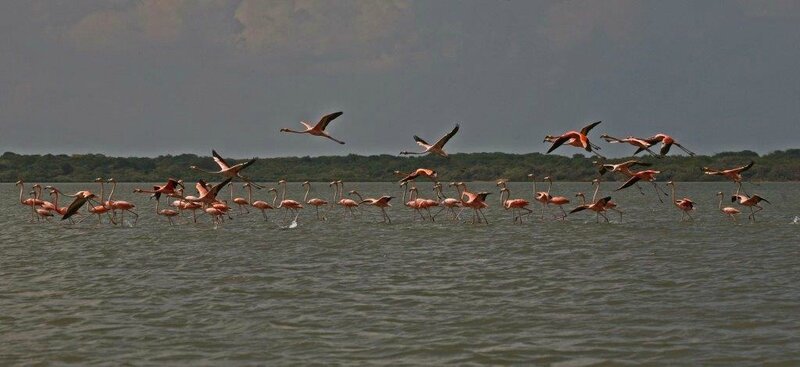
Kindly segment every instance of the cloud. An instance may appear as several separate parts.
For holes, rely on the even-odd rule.
[[[640,23],[642,3],[636,0],[607,0],[603,1],[583,0],[569,0],[555,3],[545,11],[544,23],[539,31],[555,49],[568,49],[589,42],[599,35],[603,35],[613,41],[621,43],[626,43],[636,39],[636,30]]]

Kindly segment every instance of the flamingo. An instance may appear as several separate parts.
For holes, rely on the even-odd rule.
[[[34,184],[32,187],[36,194],[35,199],[34,197],[34,202],[38,203],[43,209],[52,211],[58,208],[51,202],[40,199],[43,197],[42,186],[39,184]]]
[[[60,190],[52,186],[46,186],[45,189],[50,189],[50,196],[55,198],[53,202],[55,207],[52,211],[61,216],[65,215],[69,207],[59,207],[58,203],[60,194],[61,194]],[[69,217],[70,223],[74,223],[74,221]]]
[[[548,192],[537,192],[536,185],[536,180],[534,174],[530,172],[527,176],[532,179],[533,191],[533,196],[534,200],[538,201],[542,206],[541,219],[544,219],[544,214],[546,206],[550,199],[550,196]]]
[[[655,181],[655,175],[661,173],[661,171],[653,170],[642,170],[644,171],[633,172],[631,177],[628,181],[614,191],[618,191],[624,189],[633,185],[639,181],[644,180],[650,182],[654,187],[654,189],[660,202],[663,203],[663,199],[659,196],[663,192],[665,196],[669,196],[664,190],[659,187]]]
[[[608,200],[605,205],[605,209],[614,211],[618,213],[620,217],[620,223],[622,220],[623,212],[618,209],[618,205],[612,200]],[[592,197],[592,202],[594,202],[597,196],[600,189],[601,181],[598,179],[594,179],[592,182],[593,187],[596,183],[597,186]],[[582,193],[579,193],[582,200],[582,205],[586,204],[585,199]]]
[[[175,210],[169,209],[165,209],[159,210],[160,200],[157,199],[157,202],[155,210],[157,215],[163,216],[167,218],[170,224],[170,225],[174,225],[173,218],[179,215],[179,212]]]
[[[655,144],[661,141],[662,145],[660,152],[661,156],[666,156],[670,149],[672,145],[678,146],[678,147],[691,156],[694,156],[695,154],[684,147],[680,144],[673,138],[667,134],[659,133],[643,140],[648,143]],[[640,151],[639,149],[634,155]]]
[[[591,129],[601,123],[601,121],[597,121],[584,127],[584,128],[579,131],[568,131],[559,136],[553,136],[549,135],[545,137],[544,142],[551,142],[552,146],[548,149],[547,153],[549,153],[565,143],[567,143],[573,146],[581,148],[600,157],[604,157],[595,151],[601,149],[589,141],[587,135]]]
[[[221,183],[211,187],[210,190],[207,186],[206,182],[202,180],[198,180],[195,186],[199,196],[185,196],[184,199],[189,202],[201,203],[205,206],[209,206],[216,202],[219,191],[229,183],[231,182],[232,178],[228,178]]]
[[[413,181],[407,181],[400,184],[401,187],[404,187],[402,200],[405,206],[417,213],[424,222],[425,218],[424,216],[419,209],[422,209],[422,201],[417,198],[418,191],[416,187],[412,185],[412,187],[408,187],[408,183],[411,182],[413,185]],[[408,193],[410,198],[406,201],[406,193]],[[416,220],[412,212],[412,221]]]
[[[260,210],[261,211],[265,221],[268,221],[268,216],[267,218],[266,210],[270,210],[274,209],[274,206],[277,200],[277,190],[274,188],[270,188],[267,192],[272,192],[274,195],[273,201],[271,205],[264,201],[260,200],[252,201],[252,185],[248,183],[244,183],[246,184],[242,185],[248,189],[248,202],[250,202],[252,206]]]
[[[585,210],[589,209],[596,213],[597,222],[599,223],[599,217],[602,216],[608,223],[609,221],[608,217],[603,213],[607,210],[606,205],[612,198],[609,196],[602,198],[596,201],[591,204],[585,204],[585,197],[583,193],[577,193],[575,197],[580,197],[584,198],[584,204],[580,205],[568,213],[571,214]]]
[[[249,209],[246,207],[250,206],[250,202],[247,200],[241,197],[235,197],[234,199],[234,192],[233,183],[229,183],[230,189],[230,193],[231,201],[238,206],[239,212],[240,216],[241,215],[243,211],[243,207],[244,207],[244,211],[249,214]]]
[[[569,199],[563,196],[552,196],[550,193],[552,186],[553,180],[552,182],[552,177],[548,176],[543,179],[549,182],[547,193],[548,198],[547,203],[548,205],[551,204],[558,206],[562,211],[563,215],[561,219],[565,219],[567,215],[566,211],[563,209],[563,205],[570,203]]]
[[[723,192],[718,192],[717,195],[720,198],[718,207],[721,213],[728,216],[732,219],[734,223],[737,223],[736,215],[740,214],[740,210],[737,209],[732,207],[722,207],[722,204],[724,196]]]
[[[355,201],[351,199],[347,198],[342,198],[342,194],[344,190],[344,185],[342,180],[332,181],[330,185],[336,185],[334,196],[334,202],[338,205],[342,206],[343,210],[343,217],[346,217],[346,213],[349,212],[354,219],[355,217],[354,209],[359,207],[359,204]],[[338,194],[339,199],[336,201],[336,195]]]
[[[307,134],[324,137],[334,141],[340,144],[345,144],[345,142],[336,139],[330,136],[325,130],[331,121],[332,121],[344,113],[340,111],[341,112],[336,112],[323,116],[316,125],[312,127],[310,124],[304,121],[299,121],[306,129],[302,131],[298,131],[292,130],[288,128],[283,128],[279,130],[282,132],[294,133],[303,134]]]
[[[45,202],[42,200],[38,200],[34,197],[23,199],[24,187],[24,183],[21,179],[14,184],[20,188],[19,195],[19,201],[21,205],[27,206],[31,207],[31,223],[37,218],[35,212],[36,214],[35,207],[40,206]]]
[[[152,190],[140,189],[134,189],[134,193],[148,193],[153,195],[151,196],[155,198],[159,201],[162,194],[169,196],[178,197],[178,193],[176,189],[179,187],[183,187],[182,181],[171,178],[169,178],[167,182],[163,185],[153,185]]]
[[[92,198],[98,198],[97,195],[87,191],[82,191],[78,193],[78,194],[70,205],[62,216],[61,220],[69,219],[72,216],[77,213],[82,206],[88,202],[92,205]],[[98,207],[105,209],[106,211],[96,213],[92,211],[92,208],[89,208],[89,212],[98,215],[98,220],[100,220],[100,215],[103,213],[107,213],[108,209],[101,203],[98,203]],[[81,220],[81,222],[89,217],[88,216]],[[102,196],[98,199],[102,201]]]
[[[599,136],[608,142],[613,144],[620,143],[626,143],[634,146],[638,148],[636,152],[633,154],[634,156],[643,150],[649,152],[652,156],[660,157],[656,153],[649,149],[654,144],[645,140],[630,136],[622,139],[613,137],[606,134]]]
[[[286,186],[287,182],[285,180],[281,180],[277,183],[282,187],[281,201],[277,208],[285,208],[284,219],[286,215],[291,209],[295,214],[295,220],[299,214],[299,210],[303,208],[302,204],[294,200],[286,199]]]
[[[398,154],[402,155],[423,154],[435,154],[447,158],[448,154],[443,149],[445,144],[457,133],[459,129],[459,125],[457,123],[450,133],[448,133],[438,140],[435,144],[431,145],[416,135],[412,136],[418,145],[424,149],[424,152],[417,152],[403,151]]]
[[[35,208],[34,211],[36,213],[36,217],[39,222],[41,219],[45,219],[49,222],[54,215],[51,210],[41,207]],[[40,192],[35,190],[34,190],[29,193],[32,197],[34,201],[39,199]]]
[[[361,204],[371,205],[380,208],[382,213],[383,223],[391,223],[391,220],[386,211],[386,208],[391,207],[389,201],[396,197],[385,195],[377,199],[373,198],[368,198],[364,199],[361,194],[355,190],[351,190],[349,194],[358,196]]]
[[[458,199],[445,197],[442,191],[442,183],[436,182],[434,186],[434,190],[436,193],[437,197],[440,201],[440,206],[442,207],[438,212],[434,214],[434,218],[440,213],[445,210],[449,211],[452,216],[453,221],[458,219],[458,215],[455,210],[456,207],[461,207],[462,202]],[[448,186],[449,187],[455,186],[455,182],[451,182]]]
[[[694,220],[692,216],[691,216],[689,211],[696,210],[696,204],[689,198],[685,197],[681,199],[676,200],[675,195],[675,185],[673,181],[669,181],[666,185],[671,187],[672,197],[673,204],[680,210],[682,211],[681,221],[685,221],[684,220],[687,215],[691,219],[689,220]]]
[[[135,216],[134,226],[138,221],[139,215],[131,209],[135,209],[135,205],[127,201],[123,201],[121,200],[115,201],[112,199],[114,194],[117,183],[114,178],[110,178],[106,181],[112,183],[112,189],[109,195],[107,200],[106,205],[111,208],[113,216],[115,219],[117,209],[121,214],[121,223],[124,223],[124,212],[128,212]]]
[[[420,168],[408,174],[400,180],[400,184],[409,181],[414,180],[419,177],[427,177],[435,182],[437,176],[437,172],[431,169]]]
[[[742,179],[743,181],[742,173],[748,170],[753,167],[754,161],[751,160],[747,165],[739,167],[728,169],[716,169],[708,167],[702,167],[704,174],[709,175],[713,175],[724,176],[732,181],[737,185],[737,189],[736,194],[737,196],[742,188]]]
[[[501,194],[500,199],[501,204],[505,210],[511,209],[514,224],[515,222],[516,224],[518,219],[520,224],[521,224],[523,220],[523,216],[530,215],[533,211],[526,207],[530,204],[529,201],[522,199],[510,199],[510,190],[505,186],[505,182],[503,182],[502,185],[498,182],[497,186],[501,187],[500,190]],[[521,214],[517,213],[521,210],[525,211],[527,213]]]
[[[244,169],[256,162],[257,158],[252,158],[251,160],[233,165],[229,165],[215,150],[212,150],[212,155],[214,160],[221,170],[217,171],[210,171],[204,170],[195,166],[190,166],[191,169],[211,174],[217,174],[231,179],[238,178],[245,182],[249,183],[257,188],[262,188],[261,186],[255,183],[249,178],[240,174]]]
[[[484,208],[488,207],[488,204],[485,203],[486,198],[490,193],[486,192],[482,192],[474,193],[468,191],[466,185],[462,182],[457,183],[462,186],[462,204],[466,207],[472,208],[474,212],[473,219],[473,224],[476,224],[475,219],[477,216],[477,222],[480,223],[482,215],[486,224],[489,224],[488,220],[482,210]],[[467,200],[463,200],[464,195]]]
[[[311,189],[311,185],[309,181],[305,181],[302,185],[306,189],[303,201],[312,206],[315,207],[316,214],[317,220],[326,220],[326,217],[324,215],[320,216],[319,208],[322,206],[328,205],[328,203],[325,199],[317,198],[308,199],[309,194]]]
[[[731,201],[734,202],[738,201],[740,205],[746,206],[750,208],[751,213],[747,218],[755,223],[755,214],[760,211],[764,209],[764,208],[758,205],[762,201],[771,204],[769,201],[763,198],[756,194],[751,196],[740,194],[736,194],[732,196]],[[754,207],[759,209],[755,210],[753,209]]]

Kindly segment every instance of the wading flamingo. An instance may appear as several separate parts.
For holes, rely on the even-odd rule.
[[[251,205],[250,204],[249,200],[245,199],[241,197],[235,197],[234,199],[234,189],[233,187],[234,185],[232,181],[229,185],[230,187],[230,196],[231,202],[232,202],[237,205],[239,210],[239,214],[241,215],[243,211],[243,207],[244,207],[244,211],[249,214],[249,209],[246,208]]]
[[[424,222],[425,218],[421,211],[423,205],[423,201],[417,198],[418,192],[417,188],[414,185],[414,181],[407,181],[400,184],[401,187],[403,187],[403,191],[402,200],[405,206],[413,210],[412,215],[412,221],[417,220],[413,213],[417,213]],[[408,192],[408,200],[406,200],[406,195]]]
[[[536,186],[536,179],[533,173],[526,175],[532,180],[533,190],[533,196],[534,200],[540,203],[542,207],[541,215],[540,219],[544,220],[545,209],[550,199],[549,193],[544,191],[538,192]]]
[[[174,225],[173,218],[179,215],[179,212],[175,210],[169,209],[159,209],[160,202],[161,201],[157,199],[156,209],[155,210],[157,215],[163,216],[167,218],[170,224],[170,225]]]
[[[596,214],[596,220],[599,224],[599,217],[602,216],[606,222],[610,222],[609,221],[608,217],[603,213],[607,210],[606,207],[607,202],[611,200],[611,196],[607,196],[596,201],[591,204],[582,204],[568,213],[571,214],[582,211],[588,209],[594,211]],[[577,193],[575,197],[581,197],[585,199],[584,193]]]
[[[115,218],[116,216],[116,211],[119,210],[121,215],[121,221],[120,223],[124,224],[124,214],[126,211],[130,213],[135,216],[134,225],[138,222],[139,215],[131,209],[135,209],[135,205],[127,201],[117,200],[118,201],[113,200],[113,197],[117,183],[114,178],[110,178],[106,181],[112,184],[112,189],[108,197],[106,204],[108,206],[112,209],[112,217]]]
[[[311,189],[311,185],[309,181],[305,181],[302,185],[305,189],[304,199],[303,200],[305,203],[314,207],[316,212],[316,216],[318,220],[327,220],[324,214],[320,217],[319,207],[328,205],[328,203],[325,199],[317,198],[308,199],[309,194]]]
[[[732,196],[731,201],[734,202],[738,201],[739,204],[750,208],[751,213],[748,217],[749,220],[756,221],[755,216],[756,213],[764,209],[764,208],[757,204],[763,201],[767,203],[771,204],[769,201],[755,194],[751,196],[746,195],[742,194],[736,194]],[[758,210],[754,210],[755,207]]]
[[[21,179],[14,184],[19,187],[19,201],[21,205],[31,207],[31,222],[37,219],[36,215],[35,206],[40,206],[45,202],[42,200],[38,200],[34,197],[27,198],[23,199],[24,189],[24,183]]]
[[[290,209],[295,215],[295,221],[299,214],[299,210],[303,208],[302,204],[294,200],[290,199],[286,199],[286,187],[287,183],[285,180],[281,180],[277,183],[282,189],[281,199],[280,203],[277,208],[280,209],[282,208],[285,209],[284,216],[284,220]]]
[[[486,192],[482,192],[476,193],[469,192],[466,186],[463,182],[459,182],[458,185],[462,186],[462,201],[462,205],[469,208],[473,209],[474,213],[473,218],[473,224],[476,223],[475,219],[477,216],[477,223],[481,223],[481,215],[486,224],[489,224],[488,220],[482,210],[483,208],[487,208],[488,206],[485,201],[487,196],[491,193]],[[463,199],[464,196],[466,196],[466,200]]]
[[[442,190],[443,187],[441,183],[436,182],[434,186],[434,190],[438,199],[440,200],[440,204],[441,208],[438,212],[434,214],[434,218],[440,213],[446,209],[452,216],[451,220],[458,220],[458,215],[455,210],[455,208],[460,208],[462,204],[461,200],[459,199],[445,197]],[[447,187],[455,186],[455,182],[451,182]],[[460,191],[459,194],[460,197]]]
[[[275,188],[271,188],[267,191],[274,194],[272,205],[264,201],[260,200],[252,201],[252,184],[246,183],[242,186],[247,188],[248,192],[248,200],[254,208],[258,209],[261,211],[265,221],[269,221],[265,210],[273,210],[277,199],[277,191]]]
[[[345,142],[335,139],[325,132],[325,130],[331,121],[332,121],[343,114],[343,112],[336,112],[323,116],[313,127],[308,123],[304,121],[299,121],[306,129],[302,131],[297,131],[286,128],[279,129],[282,132],[294,133],[303,134],[307,134],[324,137],[334,141],[340,144],[345,144]]]
[[[209,189],[206,182],[203,180],[198,180],[195,186],[199,196],[185,196],[184,199],[189,202],[201,203],[205,206],[210,206],[217,201],[217,196],[220,190],[224,187],[231,182],[232,178],[228,178],[217,185],[213,186]]]
[[[618,205],[612,200],[608,200],[605,205],[605,209],[608,210],[614,211],[618,213],[620,217],[620,223],[622,220],[623,212],[618,209]],[[592,198],[592,202],[595,202],[600,189],[601,181],[598,179],[594,179],[592,182],[592,186],[597,185],[593,194]],[[582,205],[586,204],[585,198],[582,193],[579,193],[582,200]]]
[[[360,200],[360,204],[364,204],[374,206],[380,208],[382,215],[383,223],[391,223],[391,221],[385,209],[392,206],[388,202],[395,197],[386,195],[376,199],[374,198],[368,198],[364,199],[360,193],[355,190],[350,190],[349,194],[358,196]]]
[[[584,127],[584,128],[579,131],[568,131],[559,136],[553,136],[549,135],[545,137],[544,142],[552,142],[552,146],[548,149],[547,153],[550,153],[565,143],[567,143],[573,146],[581,148],[602,158],[603,156],[595,151],[601,149],[590,142],[587,136],[591,129],[602,122],[598,121]]]
[[[740,210],[737,209],[732,207],[722,207],[723,200],[724,196],[723,192],[719,192],[718,191],[717,196],[719,196],[719,203],[718,207],[721,213],[728,216],[732,219],[734,223],[738,223],[736,216],[736,215],[740,214]]]
[[[501,187],[500,190],[500,200],[502,207],[506,210],[511,210],[513,221],[516,224],[518,220],[521,225],[524,216],[530,215],[533,211],[526,207],[531,203],[529,201],[522,199],[510,199],[510,190],[506,187],[504,181],[502,186],[499,182],[497,186]],[[525,211],[525,214],[519,214],[519,211]]]
[[[343,181],[339,180],[330,183],[329,186],[335,186],[334,191],[334,197],[333,202],[339,205],[343,208],[343,218],[346,217],[348,211],[353,219],[355,216],[354,209],[358,208],[359,204],[355,201],[351,199],[346,198],[342,198],[343,186]],[[336,199],[338,194],[338,200]]]
[[[689,198],[685,197],[681,199],[676,199],[675,194],[675,185],[673,181],[669,181],[666,185],[671,187],[672,197],[672,202],[682,213],[681,221],[684,221],[687,215],[691,221],[693,218],[690,214],[691,211],[696,209],[696,204]]]
[[[215,150],[212,150],[212,155],[214,160],[221,170],[217,171],[209,171],[201,169],[196,166],[190,166],[191,169],[211,174],[217,174],[230,179],[238,178],[245,182],[249,183],[257,188],[262,188],[261,186],[255,183],[249,178],[240,174],[244,169],[256,162],[257,158],[252,158],[251,160],[230,166]]]
[[[651,144],[655,144],[661,141],[662,145],[660,152],[660,156],[666,156],[670,149],[672,145],[678,146],[678,147],[691,156],[694,156],[695,154],[684,147],[676,141],[670,135],[659,133],[653,136],[642,140],[643,140]],[[639,152],[638,150],[634,155]]]
[[[41,221],[41,219],[45,219],[49,222],[54,215],[50,209],[46,209],[42,207],[36,207],[35,210],[37,220]],[[29,193],[32,196],[33,200],[39,200],[40,191],[34,190]]]
[[[460,125],[456,124],[452,131],[440,138],[436,143],[432,145],[427,142],[416,135],[413,136],[418,145],[425,150],[422,152],[417,152],[403,151],[398,154],[403,155],[428,154],[435,154],[447,158],[448,154],[443,149],[445,144],[457,133]]]
[[[552,196],[550,193],[552,186],[553,182],[552,177],[548,176],[543,179],[549,182],[547,193],[548,198],[547,203],[548,205],[551,204],[558,206],[562,211],[563,215],[561,219],[566,219],[567,215],[566,211],[563,209],[563,205],[570,203],[569,199],[563,196]]]

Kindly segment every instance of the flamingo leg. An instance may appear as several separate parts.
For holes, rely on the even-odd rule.
[[[654,187],[655,192],[656,190],[657,197],[662,204],[664,202],[662,198],[660,196],[661,193],[659,192],[660,188],[655,182],[652,182],[652,183]]]

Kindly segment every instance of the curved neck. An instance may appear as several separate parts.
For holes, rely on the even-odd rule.
[[[410,200],[416,200],[418,195],[417,190],[414,188],[413,188],[409,190],[410,192]]]
[[[281,201],[283,201],[285,200],[286,192],[286,182],[282,183],[282,190]]]
[[[306,186],[306,189],[303,201],[305,202],[309,199],[308,198],[310,191],[310,184],[308,184],[303,186]]]
[[[272,206],[275,207],[277,200],[278,195],[277,191],[272,191],[273,195],[273,197]]]
[[[247,186],[248,190],[248,202],[252,204],[252,186],[249,185]]]
[[[53,190],[54,201],[54,205],[57,209],[58,207],[58,203],[59,195],[58,191]]]
[[[592,203],[596,202],[595,201],[600,188],[600,182],[597,182],[597,186],[593,194],[592,199]],[[585,204],[585,200],[584,198],[584,202]]]
[[[442,192],[441,187],[437,186],[435,187],[435,191],[437,198],[437,199],[442,200],[444,199],[443,193]]]
[[[548,187],[546,192],[547,192],[549,196],[549,194],[551,190],[552,184],[552,180],[548,180],[549,184],[548,182]]]
[[[404,203],[406,203],[406,196],[408,191],[406,186],[405,188],[404,186],[403,190],[402,201]]]
[[[108,201],[112,201],[112,199],[116,186],[116,181],[113,181],[112,188],[108,198]]]
[[[22,183],[20,184],[20,188],[19,199],[20,203],[23,203],[24,201],[23,199],[24,183]]]
[[[335,203],[337,201],[338,185],[339,184],[334,183],[333,187],[332,185],[333,193],[333,200],[331,200]]]
[[[509,196],[510,198],[510,192],[507,190],[501,190],[500,200],[501,204],[501,205],[505,207],[506,200]]]
[[[584,195],[579,195],[579,196],[581,199],[581,205],[586,205],[586,199]]]

